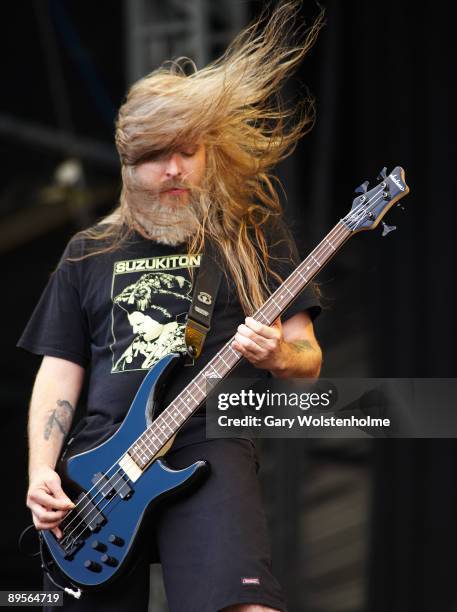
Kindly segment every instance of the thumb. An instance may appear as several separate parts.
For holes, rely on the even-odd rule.
[[[60,479],[56,472],[56,478],[51,478],[47,481],[46,485],[47,484],[52,494],[55,498],[68,503],[68,507],[74,507],[74,504],[68,496],[64,492],[61,486]]]

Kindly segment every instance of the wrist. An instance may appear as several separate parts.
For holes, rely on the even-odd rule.
[[[28,470],[29,478],[30,482],[35,479],[42,476],[40,475],[50,471],[55,471],[55,465],[50,462],[41,462],[29,467],[29,472]]]
[[[286,342],[282,342],[280,352],[278,357],[275,362],[274,366],[269,370],[275,378],[287,378],[289,373],[290,365],[289,363],[290,359],[290,348]]]

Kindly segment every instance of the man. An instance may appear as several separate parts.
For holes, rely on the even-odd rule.
[[[318,377],[322,358],[311,321],[321,309],[314,290],[308,289],[269,327],[250,317],[298,263],[293,243],[280,219],[281,208],[269,171],[293,146],[309,125],[310,117],[302,113],[286,132],[283,119],[293,112],[272,105],[271,96],[277,92],[278,85],[307,52],[321,24],[317,22],[301,45],[286,47],[285,38],[298,6],[291,2],[276,9],[263,33],[256,24],[240,36],[221,60],[188,76],[175,67],[155,71],[132,86],[117,118],[116,143],[121,157],[123,186],[119,207],[101,223],[75,236],[70,242],[18,345],[44,356],[33,388],[29,421],[29,486],[27,501],[36,529],[51,529],[58,539],[62,534],[58,524],[73,505],[54,470],[65,440],[70,455],[95,446],[116,432],[147,370],[165,353],[184,347],[185,319],[206,240],[215,244],[217,263],[224,272],[213,315],[213,322],[201,356],[168,384],[162,403],[165,407],[232,336],[232,348],[245,358],[235,371],[236,376]],[[202,409],[180,430],[166,460],[180,468],[200,458],[208,459],[211,469],[209,478],[196,492],[163,510],[151,528],[150,557],[141,558],[127,576],[101,591],[84,593],[80,601],[65,598],[66,610],[147,610],[149,561],[161,560],[170,612],[255,612],[287,609],[281,590],[272,573],[268,539],[257,479],[258,460],[253,442],[243,439],[206,440]],[[88,383],[87,415],[68,436],[85,375]],[[55,587],[45,575],[44,588]],[[56,574],[57,584],[65,584],[65,578]]]

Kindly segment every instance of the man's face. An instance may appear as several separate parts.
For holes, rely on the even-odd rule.
[[[137,165],[135,174],[144,189],[149,190],[155,194],[161,204],[168,205],[175,207],[188,204],[190,199],[190,189],[201,185],[205,174],[206,166],[206,152],[204,144],[189,144],[171,152],[152,155],[145,161]]]
[[[133,333],[141,336],[148,341],[156,338],[159,336],[163,326],[152,318],[139,312],[134,312],[128,315],[128,318],[133,330]]]

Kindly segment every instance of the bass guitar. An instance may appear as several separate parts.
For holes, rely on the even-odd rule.
[[[75,504],[59,525],[63,536],[59,539],[49,530],[40,530],[41,550],[45,568],[54,562],[77,590],[64,589],[78,597],[82,589],[99,588],[119,577],[129,566],[133,558],[147,514],[160,502],[198,484],[209,471],[207,461],[198,461],[183,469],[173,469],[164,458],[178,431],[206,399],[209,380],[213,390],[218,381],[226,377],[243,356],[232,348],[233,337],[163,411],[158,411],[160,400],[159,391],[178,364],[182,362],[182,354],[171,353],[163,357],[145,377],[121,426],[108,440],[94,448],[66,459],[64,453],[56,467],[62,481],[63,489]],[[368,191],[368,182],[361,184],[348,214],[340,220],[309,255],[276,290],[252,317],[269,326],[276,320],[351,236],[361,231],[375,228],[389,209],[409,192],[402,167],[396,167],[388,176],[385,167],[379,175],[377,184]],[[147,414],[161,413],[148,425]],[[383,222],[385,233],[393,229]]]

